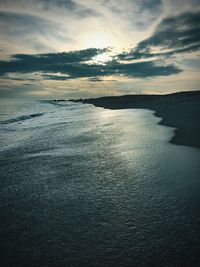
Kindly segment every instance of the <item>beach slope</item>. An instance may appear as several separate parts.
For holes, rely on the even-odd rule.
[[[199,121],[200,115],[200,91],[193,91],[191,92],[180,92],[171,94],[161,95],[134,95],[114,96],[102,97],[98,98],[82,99],[73,100],[71,101],[93,104],[94,106],[111,109],[149,109],[155,111],[155,116],[163,118],[159,123],[163,125],[170,126],[176,128],[175,133],[173,137],[170,142],[174,144],[181,145],[190,146],[200,148],[200,125]]]

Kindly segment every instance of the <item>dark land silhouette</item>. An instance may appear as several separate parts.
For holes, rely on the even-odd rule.
[[[82,99],[70,100],[72,101],[85,103],[89,104],[93,104],[95,106],[110,109],[149,109],[155,111],[155,116],[163,118],[159,123],[160,124],[176,128],[175,130],[175,134],[170,142],[174,144],[181,145],[196,147],[200,148],[200,125],[199,121],[200,115],[200,91],[189,91],[187,92],[180,92],[171,94],[161,95],[134,95],[112,96],[102,97],[98,98]]]

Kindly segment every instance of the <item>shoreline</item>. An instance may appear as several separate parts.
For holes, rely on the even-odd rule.
[[[190,147],[200,148],[200,91],[194,91],[190,92],[182,92],[170,94],[162,95],[134,95],[112,96],[103,97],[97,98],[69,100],[75,102],[79,102],[88,104],[92,104],[97,107],[100,107],[110,109],[148,109],[154,111],[154,116],[158,117],[163,119],[158,124],[163,125],[170,127],[176,128],[174,131],[174,135],[170,141],[170,143],[177,145],[192,146]]]

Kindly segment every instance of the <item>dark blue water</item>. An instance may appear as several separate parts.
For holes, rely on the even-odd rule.
[[[1,266],[96,266],[199,266],[200,258],[200,149],[173,145],[168,142],[173,134],[173,129],[158,125],[159,119],[154,117],[152,111],[144,110],[105,110],[88,105],[65,103],[57,103],[33,101],[1,103],[0,148],[0,178],[1,250]]]

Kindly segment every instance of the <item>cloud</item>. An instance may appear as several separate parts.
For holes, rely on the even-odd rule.
[[[55,47],[57,42],[66,43],[72,43],[76,41],[66,35],[66,29],[60,23],[52,21],[46,18],[42,18],[35,15],[29,15],[22,13],[17,13],[4,11],[0,11],[0,31],[1,45],[5,54],[8,49],[12,51],[17,49],[18,51],[29,50],[28,47],[32,48],[36,51],[55,51]],[[51,42],[48,41],[51,40]]]
[[[31,55],[27,55],[23,54],[13,55],[9,61],[0,61],[0,75],[5,78],[10,76],[9,74],[15,73],[21,74],[41,72],[43,75],[43,79],[62,80],[74,79],[81,78],[98,78],[106,76],[113,76],[140,77],[140,78],[160,76],[165,76],[181,72],[182,71],[173,65],[159,65],[158,62],[149,61],[145,62],[129,63],[120,63],[116,61],[110,61],[103,65],[101,64],[94,64],[94,62],[90,62],[94,57],[98,55],[109,51],[109,49],[100,49],[93,48],[85,50],[75,51],[65,53],[55,53]]]
[[[12,58],[14,60],[26,61],[27,59],[31,64],[31,61],[35,62],[35,61],[47,64],[51,63],[56,62],[56,64],[65,63],[71,63],[87,61],[91,60],[94,57],[100,54],[107,52],[108,50],[107,48],[103,49],[93,48],[89,48],[89,49],[74,51],[59,53],[53,53],[41,54],[31,55],[21,54],[13,55]]]
[[[83,64],[83,62],[91,60],[94,57],[98,55],[107,51],[107,49],[102,49],[93,48],[77,51],[68,52],[60,53],[36,54],[35,55],[19,54],[11,56],[10,61],[0,61],[0,75],[4,75],[10,73],[23,73],[44,72],[48,72],[55,73],[59,72],[64,73],[77,73],[82,71],[83,73],[87,72],[85,71],[87,65],[90,69],[90,64]]]
[[[8,10],[16,11],[20,13],[20,8],[22,13],[26,10],[28,14],[32,14],[32,12],[40,13],[41,10],[44,14],[44,12],[48,12],[53,10],[54,12],[58,12],[63,11],[73,13],[73,15],[80,17],[85,16],[85,17],[90,16],[101,16],[100,12],[91,8],[86,7],[84,4],[76,2],[77,1],[67,0],[33,0],[35,1],[27,0],[19,0],[15,2],[11,0],[5,0],[0,2],[0,7],[4,10]]]
[[[70,11],[68,12],[73,12],[74,15],[82,18],[84,17],[97,16],[101,16],[101,13],[94,9],[85,7],[84,5],[71,0],[38,0],[40,1],[36,1],[41,5],[44,10],[45,11],[57,8],[57,9],[62,10],[64,9]]]
[[[0,18],[1,32],[9,32],[7,33],[18,35],[16,34],[24,35],[28,33],[29,31],[32,34],[37,33],[35,32],[47,35],[47,28],[52,28],[56,30],[58,30],[59,24],[51,21],[47,19],[38,17],[38,16],[23,14],[25,13],[20,13],[0,11]],[[5,27],[7,28],[3,28],[3,26]]]
[[[17,1],[0,1],[0,36],[1,42],[0,46],[3,50],[0,54],[3,59],[14,53],[34,53],[57,52],[74,49],[78,49],[81,44],[80,36],[82,32],[79,28],[83,27],[84,31],[89,30],[89,26],[86,28],[89,21],[94,19],[97,20],[102,16],[99,11],[75,2],[73,1],[64,1],[58,0],[52,1],[38,0],[32,1],[26,0],[21,0]]]
[[[156,10],[162,6],[162,0],[138,0],[136,1],[140,8],[140,10],[148,9],[149,10]]]
[[[112,84],[115,91],[117,83],[122,93],[128,84],[130,92],[139,88],[141,90],[144,84],[154,87],[153,81],[158,81],[160,88],[167,88],[167,81],[172,84],[175,78],[181,84],[175,83],[173,89],[186,87],[196,89],[200,79],[197,74],[199,67],[197,55],[199,50],[199,9],[198,0],[123,0],[119,1],[113,0],[22,0],[15,1],[11,0],[1,0],[0,5],[0,77],[1,81],[0,90],[9,89],[14,93],[11,88],[16,87],[16,92],[20,92],[20,85],[29,82],[34,84],[27,88],[27,92],[34,91],[33,87],[37,85],[40,91],[59,92],[58,86],[68,94],[72,89],[79,94],[77,88],[86,88],[89,97],[98,86],[100,92],[106,90],[107,86]],[[112,51],[97,49],[104,47],[114,47]],[[161,77],[156,79],[144,79],[152,77]],[[195,57],[196,61],[190,60]],[[104,60],[111,60],[109,63]],[[112,83],[113,79],[118,80]],[[20,95],[24,94],[22,90]],[[19,88],[14,85],[18,84]]]
[[[119,2],[115,0],[99,0],[100,3],[105,7],[111,11],[111,13],[116,15],[124,20],[128,22],[130,29],[136,28],[142,30],[147,30],[147,28],[151,25],[153,21],[157,20],[159,15],[161,14],[162,6],[162,1],[160,0],[121,0],[119,5]]]
[[[159,23],[157,27],[153,36],[143,41],[138,45],[138,49],[148,49],[152,47],[160,47],[170,49],[187,47],[198,43],[200,44],[200,12],[195,13],[191,13],[186,13],[182,14],[177,17],[171,17],[163,19],[161,23]]]
[[[137,13],[146,11],[146,10],[150,12],[154,12],[158,10],[159,10],[162,5],[162,1],[160,0],[131,0],[133,1],[127,0],[121,0],[120,3],[114,0],[99,0],[100,3],[117,13],[120,14],[121,12],[124,13],[126,12],[128,14],[133,13]]]
[[[17,1],[9,0],[0,1],[0,31],[1,47],[4,51],[0,53],[1,58],[6,58],[12,54],[25,53],[42,53],[57,52],[83,49],[93,47],[113,46],[119,49],[132,46],[140,41],[146,34],[147,29],[151,28],[151,21],[158,18],[157,10],[161,5],[159,0],[155,5],[154,0],[124,0],[120,1],[90,0],[19,0]],[[98,36],[104,35],[106,36],[103,44],[95,40]]]
[[[37,0],[37,1],[41,6],[44,10],[48,10],[49,9],[53,6],[55,7],[56,6],[62,9],[63,8],[69,9],[70,11],[74,11],[78,9],[79,7],[80,6],[73,1],[71,0],[53,0],[55,1],[49,0],[39,0],[39,1]]]
[[[166,56],[167,57],[180,53],[192,52],[196,51],[200,49],[200,12],[187,12],[175,17],[169,17],[162,20],[157,26],[152,36],[142,41],[129,53],[123,53],[119,55],[119,59],[124,60],[129,60],[145,58]],[[152,51],[154,50],[161,51],[159,52]]]
[[[160,76],[166,76],[180,73],[181,71],[180,69],[173,65],[165,65],[163,66],[158,64],[158,62],[152,61],[143,61],[145,62],[130,63],[126,64],[118,63],[111,64],[110,68],[115,75],[117,74],[121,74],[128,77],[133,77],[142,78]]]

